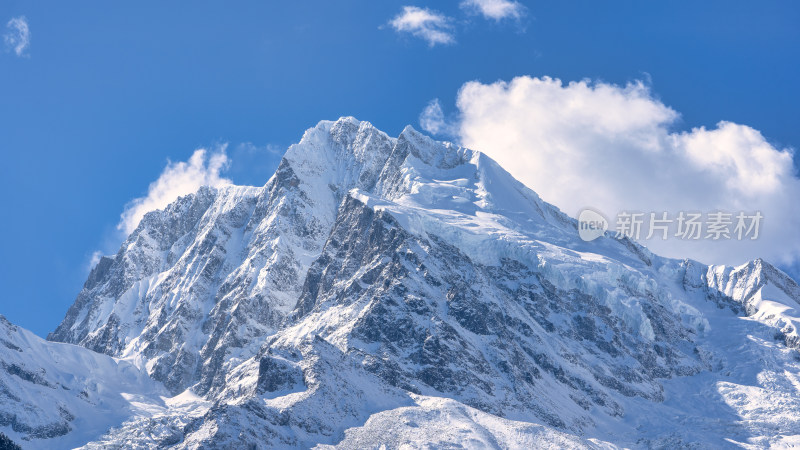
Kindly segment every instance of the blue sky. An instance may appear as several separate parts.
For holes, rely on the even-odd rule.
[[[224,175],[239,184],[264,184],[278,163],[280,152],[317,121],[351,114],[395,135],[408,123],[417,125],[420,113],[432,99],[439,98],[445,114],[456,116],[458,90],[468,81],[487,83],[523,76],[550,76],[566,81],[585,79],[619,85],[644,79],[654,97],[681,114],[674,127],[714,127],[720,119],[746,125],[760,131],[776,148],[800,147],[800,88],[800,4],[790,1],[522,2],[521,16],[495,20],[452,2],[330,1],[280,2],[129,2],[4,0],[0,5],[2,33],[17,33],[8,22],[23,16],[30,32],[28,44],[20,54],[8,42],[0,53],[0,193],[3,201],[0,315],[43,336],[58,324],[84,282],[92,253],[99,249],[113,252],[121,240],[116,226],[126,203],[144,194],[169,161],[186,161],[195,149],[227,143],[232,166]],[[424,38],[395,30],[390,23],[407,6],[426,8],[449,19],[444,29],[452,42],[430,46]]]

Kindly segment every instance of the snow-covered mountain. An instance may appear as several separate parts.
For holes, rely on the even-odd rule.
[[[73,345],[48,342],[12,324],[0,315],[0,431],[25,447],[68,448],[79,446],[104,432],[110,427],[139,414],[141,404],[163,404],[161,397],[169,395],[162,386],[132,364]]]
[[[204,188],[146,216],[116,254],[99,261],[65,318],[48,339],[83,346],[36,342],[44,350],[58,345],[128,369],[142,382],[103,390],[109,394],[137,391],[135,404],[92,428],[115,426],[106,432],[66,432],[89,447],[258,448],[332,446],[347,448],[412,445],[525,448],[547,445],[589,447],[762,446],[800,444],[800,360],[797,356],[800,289],[794,281],[761,259],[736,268],[662,258],[633,242],[608,235],[588,243],[579,239],[576,222],[545,202],[482,153],[429,139],[408,126],[396,139],[353,117],[320,123],[288,150],[277,171],[263,187]],[[39,386],[3,366],[15,383],[0,392],[19,400],[7,410],[38,406],[24,399]],[[27,354],[24,366],[50,368],[52,350]],[[5,433],[34,444],[50,441],[44,436]],[[106,372],[75,367],[75,373],[106,379]],[[29,419],[54,422],[59,411],[51,410]],[[70,414],[88,422],[92,417],[75,408]],[[0,417],[0,432],[13,429],[9,423]],[[65,409],[81,399],[64,399]]]

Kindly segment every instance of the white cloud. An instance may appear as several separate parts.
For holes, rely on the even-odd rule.
[[[404,6],[402,12],[389,22],[389,25],[394,28],[397,32],[405,32],[426,40],[431,47],[437,44],[450,44],[455,42],[452,30],[451,19],[441,14],[426,8],[421,8],[414,6]]]
[[[179,197],[195,192],[202,186],[219,186],[231,184],[231,180],[221,177],[220,173],[227,168],[229,162],[224,146],[210,155],[206,149],[197,149],[187,162],[169,162],[157,180],[150,184],[147,195],[132,201],[126,207],[117,228],[128,234],[135,230],[143,216],[148,212],[166,207],[170,203]]]
[[[508,18],[519,19],[523,17],[525,13],[525,7],[516,1],[506,0],[465,0],[460,3],[462,8],[473,11],[480,14],[486,18],[498,21]]]
[[[722,121],[713,129],[699,128],[678,132],[673,130],[680,115],[655,98],[645,84],[638,82],[622,86],[584,81],[563,84],[559,79],[519,77],[511,81],[486,84],[471,81],[461,88],[457,101],[460,115],[457,134],[464,145],[484,151],[544,198],[574,217],[582,207],[594,207],[606,213],[613,225],[619,211],[670,212],[673,216],[682,211],[761,211],[764,217],[759,239],[711,241],[649,240],[643,243],[659,254],[675,257],[689,257],[703,262],[735,264],[760,256],[777,263],[789,264],[800,256],[800,210],[796,207],[800,192],[800,180],[795,176],[791,151],[772,146],[760,132],[748,126]]]
[[[419,116],[419,123],[422,129],[427,132],[436,135],[450,135],[453,131],[453,127],[446,119],[440,103],[438,99],[432,99]]]
[[[21,17],[12,18],[6,25],[7,32],[2,36],[6,47],[15,53],[19,57],[27,56],[27,51],[30,45],[30,32],[27,20],[24,16],[19,16]]]

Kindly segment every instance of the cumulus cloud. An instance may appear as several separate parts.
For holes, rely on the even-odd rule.
[[[3,36],[3,38],[6,48],[13,52],[20,57],[27,56],[27,51],[30,45],[30,32],[27,19],[23,16],[10,19],[6,25],[6,32]]]
[[[525,7],[516,1],[508,0],[465,0],[460,3],[462,8],[479,14],[488,19],[492,19],[498,21],[509,18],[514,19],[519,19],[523,17],[525,13]]]
[[[426,41],[432,47],[438,44],[450,44],[455,42],[450,18],[439,13],[428,9],[414,6],[404,6],[401,12],[393,19],[388,24],[399,33],[409,33]]]
[[[471,81],[461,88],[457,102],[460,113],[457,135],[464,145],[484,151],[544,198],[574,217],[583,207],[594,207],[605,213],[614,227],[617,214],[624,211],[656,212],[667,211],[674,218],[681,210],[709,213],[719,210],[730,212],[760,212],[764,216],[758,240],[709,240],[652,239],[642,242],[656,252],[667,256],[692,258],[703,262],[736,264],[758,257],[788,265],[800,257],[800,210],[795,206],[800,195],[800,181],[795,175],[791,150],[771,145],[759,131],[745,125],[722,121],[714,127],[675,131],[679,114],[653,96],[648,86],[639,81],[622,86],[584,80],[565,84],[558,79],[519,77],[511,81],[486,84]]]
[[[422,129],[427,132],[436,135],[450,135],[453,131],[452,124],[448,122],[446,118],[438,98],[430,101],[419,116],[419,123]]]
[[[220,186],[231,184],[230,180],[222,177],[221,173],[227,168],[229,162],[224,146],[211,154],[205,149],[197,149],[187,162],[169,162],[157,180],[150,184],[147,195],[134,200],[128,204],[122,214],[118,229],[128,234],[135,230],[139,223],[146,213],[155,210],[162,209],[177,198],[194,192],[202,186]]]

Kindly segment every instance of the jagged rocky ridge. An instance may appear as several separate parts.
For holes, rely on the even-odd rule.
[[[49,339],[77,344],[133,363],[176,395],[200,394],[196,408],[162,408],[151,414],[138,413],[90,446],[292,446],[335,445],[354,448],[380,443],[369,436],[397,435],[396,445],[424,434],[444,445],[468,438],[492,446],[524,446],[551,443],[592,446],[605,441],[627,446],[728,445],[726,439],[754,444],[774,442],[778,434],[798,435],[800,428],[791,414],[775,423],[761,416],[748,418],[725,398],[707,398],[722,408],[700,428],[684,426],[704,414],[671,403],[722,388],[718,378],[738,364],[736,351],[767,352],[776,367],[760,367],[789,381],[767,385],[757,376],[762,391],[785,397],[784,406],[795,405],[798,395],[785,373],[798,373],[788,347],[797,347],[796,316],[800,290],[792,280],[762,260],[735,269],[661,258],[632,242],[608,236],[589,243],[579,240],[574,221],[540,199],[482,153],[429,139],[409,127],[393,139],[367,123],[345,118],[321,123],[288,150],[277,171],[264,187],[205,188],[145,217],[114,257],[100,260],[65,319]],[[724,381],[732,398],[749,379]],[[667,411],[674,414],[659,423],[646,421]],[[431,430],[467,429],[463,435]]]

